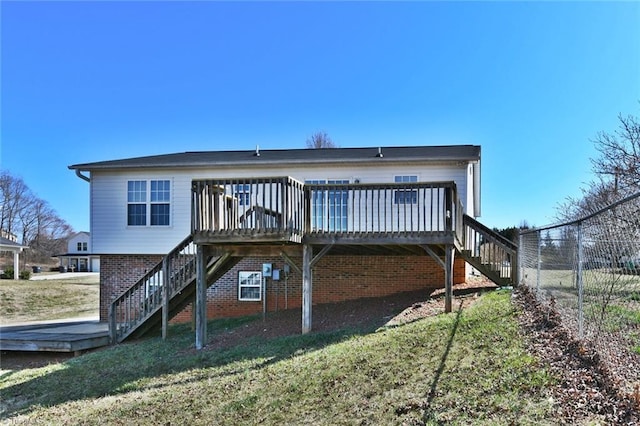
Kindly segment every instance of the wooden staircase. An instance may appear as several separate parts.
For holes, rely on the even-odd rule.
[[[464,247],[460,252],[462,258],[480,272],[499,286],[517,286],[517,271],[518,249],[517,245],[469,216],[463,215]]]
[[[111,344],[119,343],[130,337],[140,337],[152,331],[158,330],[162,326],[163,309],[167,309],[167,320],[173,317],[195,300],[196,282],[196,248],[191,235],[179,244],[137,282],[112,302],[109,311],[109,329]],[[212,285],[227,272],[240,261],[241,257],[226,257],[210,258],[207,262],[207,284]]]

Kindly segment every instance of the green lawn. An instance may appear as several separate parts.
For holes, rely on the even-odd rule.
[[[116,346],[44,368],[7,373],[0,378],[0,399],[4,421],[29,424],[214,424],[227,425],[252,424],[368,424],[377,425],[408,424],[555,424],[552,404],[545,390],[554,379],[524,350],[509,292],[496,292],[484,296],[470,308],[393,328],[378,330],[348,330],[282,338],[266,341],[256,338],[239,347],[222,350],[197,352],[192,349],[193,337],[188,325],[174,326],[166,343],[155,338],[136,343]],[[223,330],[242,326],[244,319],[209,322],[210,338]]]
[[[35,281],[25,280],[0,280],[0,323],[4,325],[21,322],[95,316],[98,317],[99,303],[99,276],[95,276],[66,279],[42,280]]]

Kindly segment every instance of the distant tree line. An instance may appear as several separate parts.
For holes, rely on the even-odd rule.
[[[3,169],[0,173],[0,228],[4,235],[14,235],[18,238],[18,242],[29,247],[23,258],[27,258],[32,262],[46,262],[53,256],[66,252],[66,240],[73,232],[72,227],[58,215],[48,202],[35,195],[20,177],[15,176]]]

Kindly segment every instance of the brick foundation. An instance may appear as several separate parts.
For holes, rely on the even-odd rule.
[[[397,293],[424,289],[426,297],[432,290],[444,287],[444,270],[429,256],[337,256],[325,255],[313,269],[313,304],[338,302],[367,297],[380,297]],[[262,263],[272,263],[274,269],[281,269],[281,280],[276,282],[269,279],[267,283],[267,311],[272,311],[300,307],[302,300],[301,276],[292,267],[289,277],[285,280],[282,258],[255,258],[244,259],[208,289],[207,314],[209,318],[230,317],[261,313],[263,309],[263,301],[238,301],[238,271],[262,271]],[[101,260],[100,289],[100,321],[107,321],[109,304],[116,297],[136,282],[150,269],[163,259],[160,255],[102,255]],[[465,261],[456,257],[454,265],[454,284],[465,282]],[[188,306],[171,321],[186,322],[192,319],[192,306]],[[301,268],[302,258],[293,258],[294,262]]]
[[[152,268],[162,260],[163,256],[159,255],[101,255],[100,288],[100,321],[108,321],[108,312],[111,302],[140,279]]]

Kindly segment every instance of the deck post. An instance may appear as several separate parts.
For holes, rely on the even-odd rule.
[[[207,287],[206,282],[206,267],[204,250],[205,250],[204,246],[200,244],[197,245],[196,262],[196,284],[195,307],[195,323],[196,327],[195,336],[195,346],[197,350],[202,349],[205,345],[207,337],[207,323],[206,306],[207,308],[206,291]]]
[[[169,270],[169,261],[166,255],[163,259],[162,274],[162,339],[166,340],[168,336],[169,309],[169,291],[168,287],[170,283]]]
[[[313,248],[308,244],[303,244],[303,259],[302,282],[302,333],[305,334],[311,332],[312,301],[312,270],[311,265],[313,254]]]
[[[117,338],[117,324],[116,313],[114,308],[113,303],[110,303],[108,309],[109,334],[109,336],[111,345],[114,345],[118,343]]]
[[[454,252],[455,248],[454,245],[449,245],[449,244],[445,246],[445,313],[449,313],[452,312],[453,287],[454,263]]]

